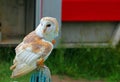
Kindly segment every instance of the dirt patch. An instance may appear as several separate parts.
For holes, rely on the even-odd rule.
[[[52,82],[105,82],[101,80],[90,81],[85,79],[80,79],[76,80],[71,78],[67,76],[63,76],[53,75],[52,78]]]

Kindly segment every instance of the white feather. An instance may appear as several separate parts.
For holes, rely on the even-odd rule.
[[[29,65],[36,60],[37,62],[37,59],[41,56],[39,55],[38,55],[32,52],[28,51],[24,51],[16,57],[19,58],[18,61],[18,62],[22,62],[28,64]]]

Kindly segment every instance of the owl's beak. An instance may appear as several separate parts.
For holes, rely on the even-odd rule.
[[[46,26],[44,30],[43,28],[43,33],[45,33],[47,29],[47,28]]]
[[[44,29],[43,32],[44,34],[46,31],[46,29]]]

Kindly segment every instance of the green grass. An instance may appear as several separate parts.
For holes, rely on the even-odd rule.
[[[52,74],[67,75],[73,78],[85,78],[91,80],[101,79],[106,81],[107,82],[116,82],[120,81],[120,48],[118,45],[118,47],[114,49],[110,48],[78,48],[72,49],[74,48],[68,49],[54,49],[52,53],[49,57],[47,61],[45,63],[50,69]],[[12,63],[12,61],[15,55],[14,48],[0,48],[0,82],[12,82],[16,81],[23,82],[28,82],[31,74],[26,75],[26,76],[16,79],[10,79],[10,76],[11,72],[9,69],[9,68]]]
[[[26,76],[15,79],[12,79],[10,78],[11,74],[11,70],[10,72],[9,68],[11,64],[12,63],[9,63],[4,61],[2,62],[1,60],[0,67],[0,82],[29,82],[30,74],[26,75]]]

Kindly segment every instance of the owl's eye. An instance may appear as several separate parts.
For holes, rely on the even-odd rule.
[[[52,24],[47,24],[46,27],[50,27],[51,25]]]

